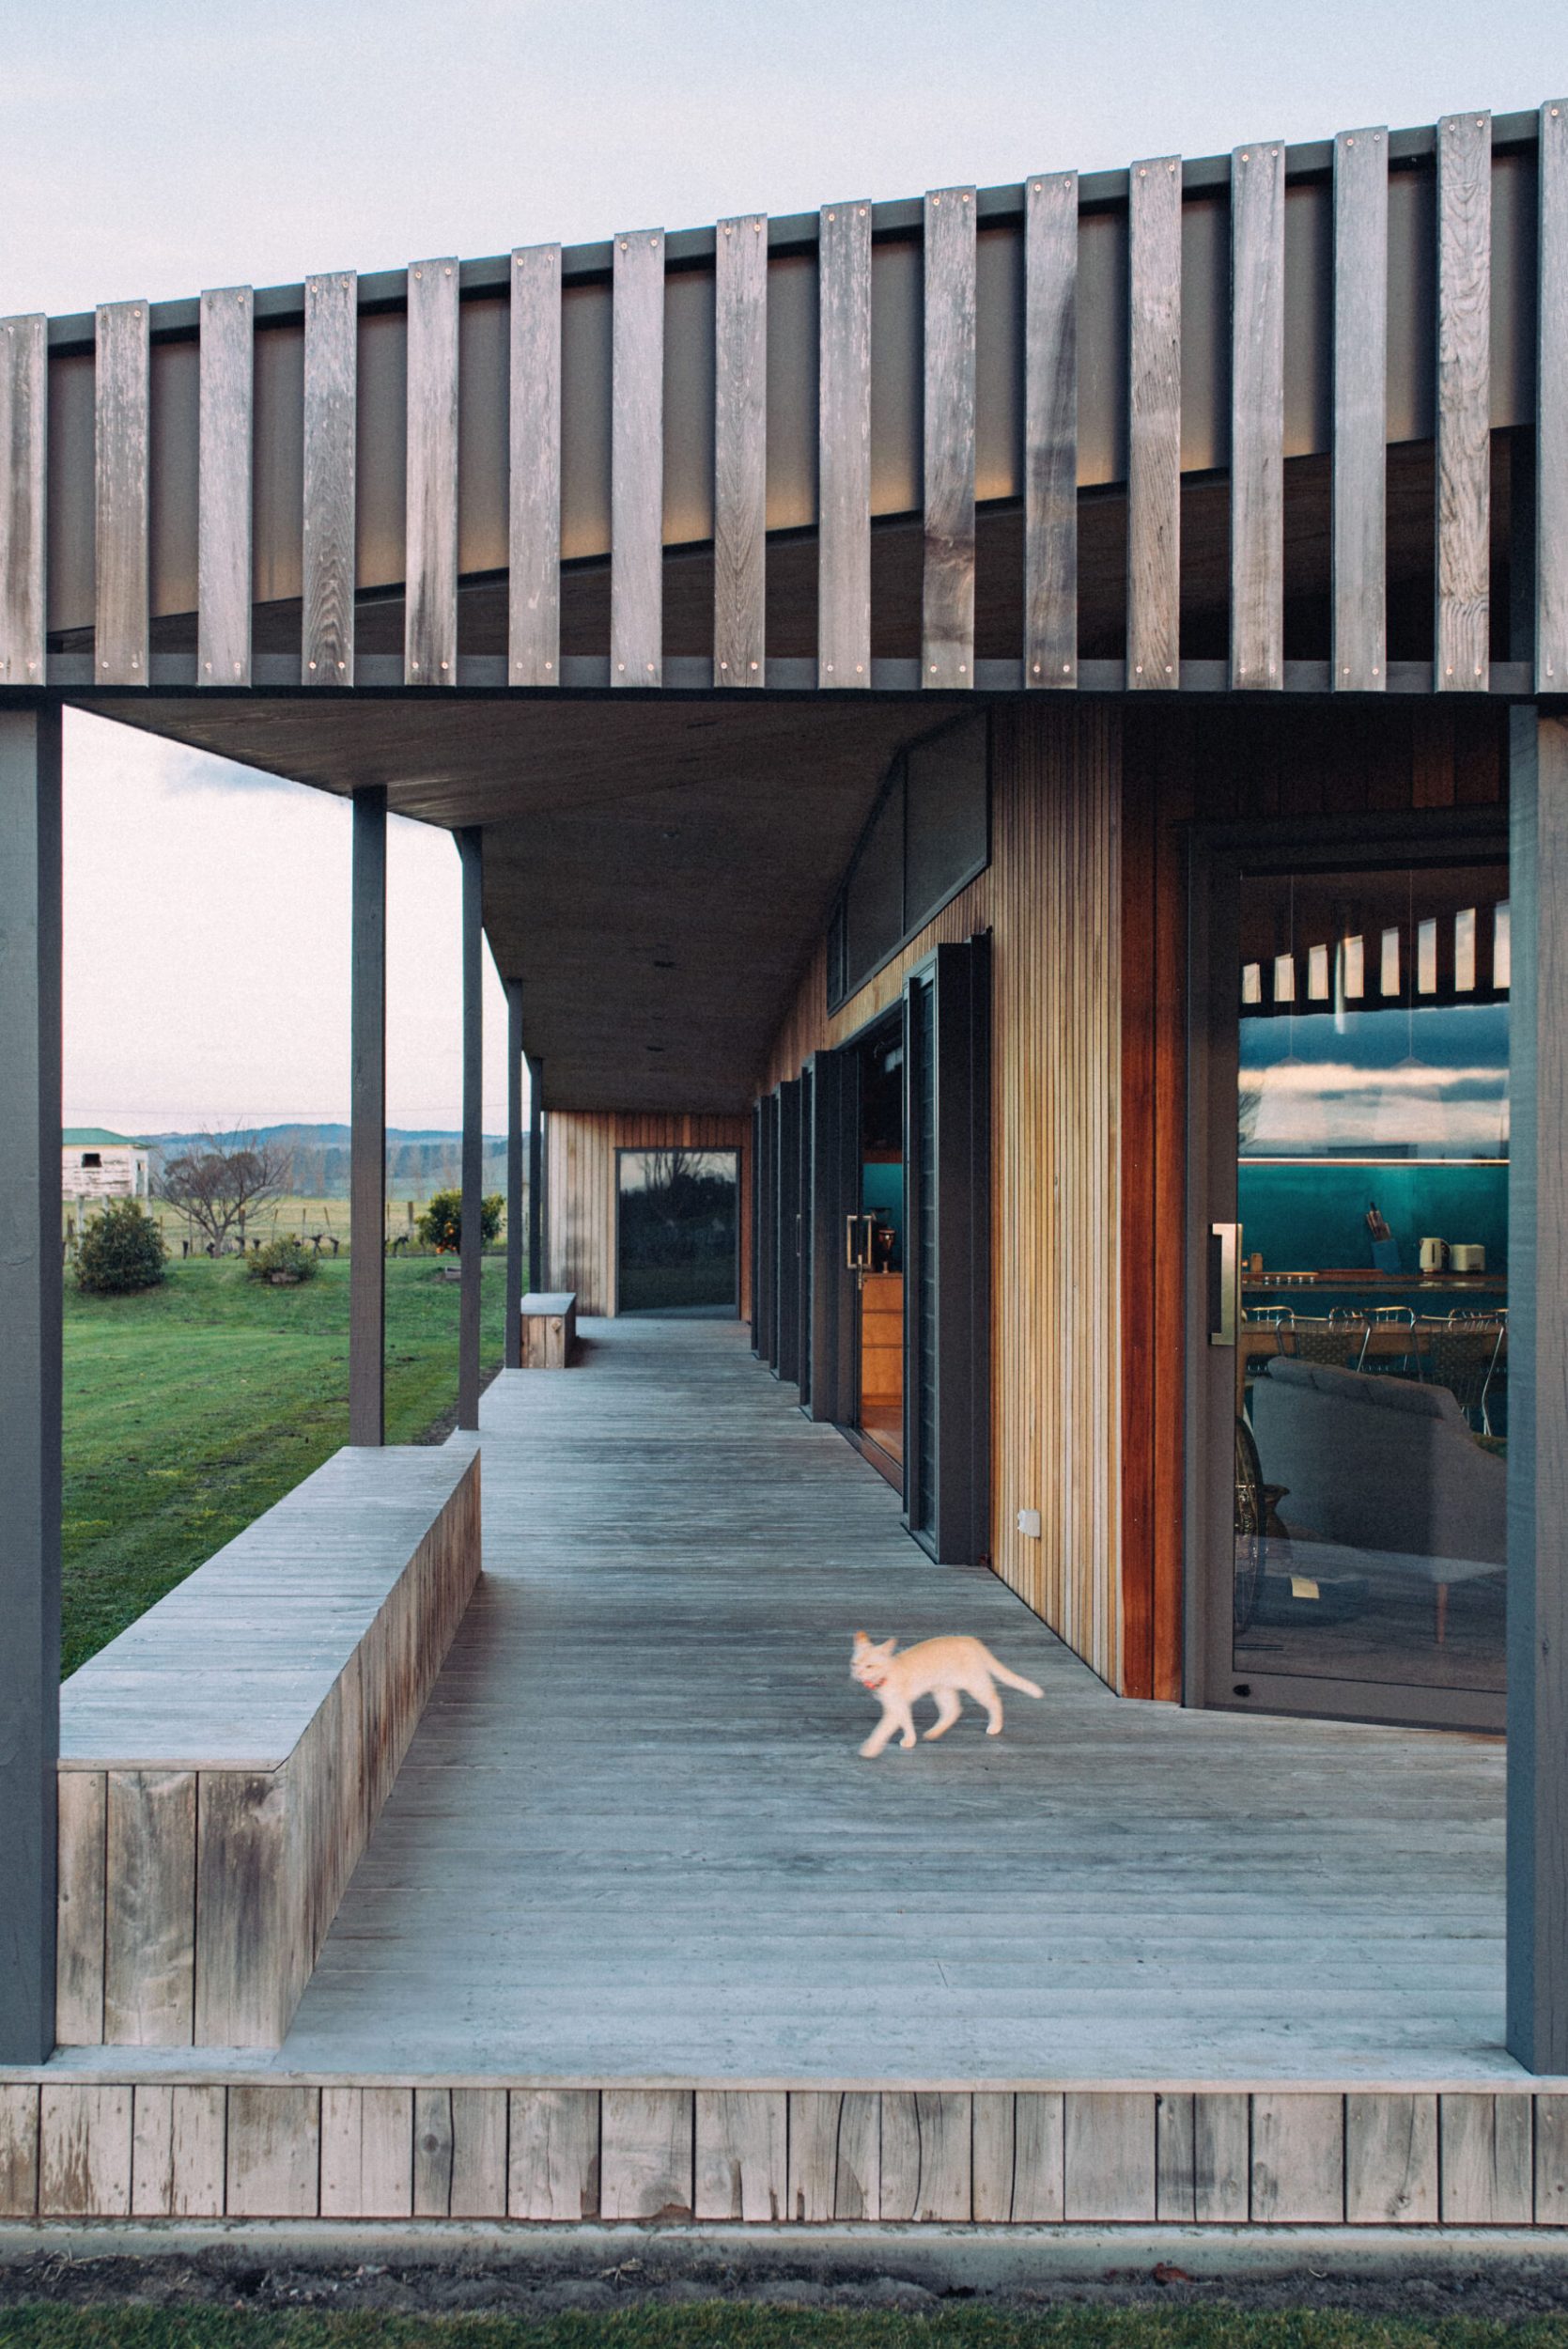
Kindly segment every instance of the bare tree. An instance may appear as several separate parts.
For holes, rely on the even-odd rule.
[[[237,1130],[225,1133],[205,1132],[199,1143],[164,1163],[153,1186],[154,1195],[187,1216],[206,1238],[210,1253],[224,1253],[232,1234],[243,1251],[246,1220],[261,1206],[291,1189],[291,1160],[287,1153],[251,1133]]]

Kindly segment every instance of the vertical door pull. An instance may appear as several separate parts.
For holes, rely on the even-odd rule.
[[[1240,1225],[1234,1222],[1213,1222],[1210,1228],[1208,1268],[1209,1308],[1209,1341],[1211,1346],[1234,1347],[1237,1342]]]

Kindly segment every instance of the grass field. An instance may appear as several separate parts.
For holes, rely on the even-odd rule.
[[[163,1286],[130,1298],[85,1297],[67,1277],[64,1328],[64,1670],[69,1673],[347,1440],[348,1258],[323,1261],[316,1280],[292,1289],[247,1281],[237,1260],[172,1262]],[[387,1432],[390,1442],[419,1441],[456,1404],[458,1286],[441,1278],[431,1258],[387,1263]],[[483,1267],[482,1363],[487,1370],[500,1363],[503,1343],[505,1261],[491,1256]]]
[[[697,2304],[635,2306],[605,2312],[571,2311],[536,2320],[503,2315],[407,2316],[378,2311],[275,2313],[210,2306],[64,2307],[34,2304],[0,2310],[0,2341],[20,2349],[1564,2349],[1568,2320],[1557,2315],[1506,2321],[1407,2319],[1320,2309],[1256,2311],[1220,2304],[1177,2308],[1065,2306],[1029,2311],[961,2307],[929,2316],[900,2311],[792,2309],[712,2299]]]

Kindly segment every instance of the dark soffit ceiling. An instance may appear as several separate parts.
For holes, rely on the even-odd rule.
[[[384,784],[396,812],[444,827],[484,828],[486,926],[502,976],[522,982],[526,1048],[545,1061],[545,1098],[554,1108],[735,1112],[749,1104],[765,1052],[815,943],[888,761],[897,747],[951,714],[945,698],[779,700],[752,695],[677,700],[606,695],[594,700],[356,696],[94,699],[97,713],[338,794]]]

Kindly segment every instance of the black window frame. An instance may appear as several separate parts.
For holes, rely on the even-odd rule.
[[[939,913],[987,869],[992,858],[992,827],[994,732],[990,709],[952,716],[904,746],[889,764],[837,893],[829,922],[826,978],[827,1011],[835,1015],[895,959]],[[906,770],[908,754],[977,722],[985,727],[985,840],[980,857],[931,902],[911,909],[908,894],[909,856]],[[903,919],[897,938],[877,959],[855,971],[849,968],[848,900],[858,865],[893,792],[903,794],[901,878]]]

